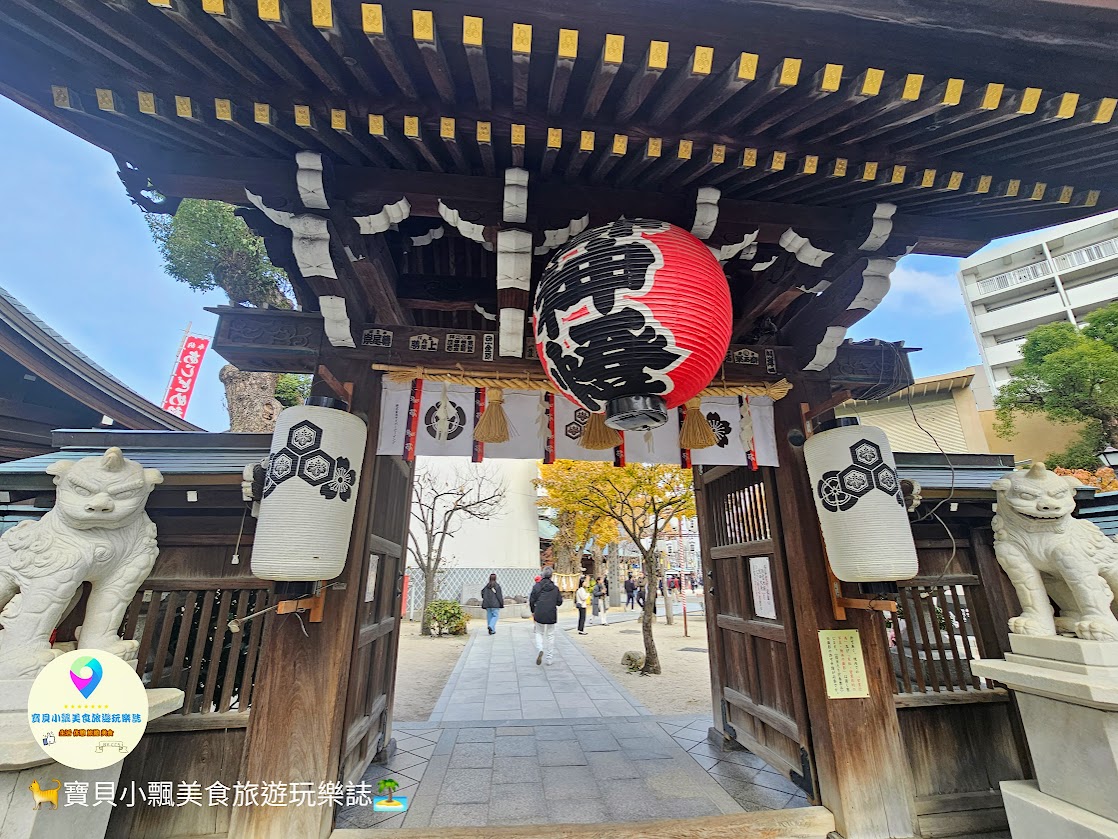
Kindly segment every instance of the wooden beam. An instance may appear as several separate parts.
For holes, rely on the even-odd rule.
[[[470,76],[473,84],[477,106],[483,110],[490,110],[492,106],[492,89],[488,67],[488,59],[484,42],[484,23],[482,18],[464,14],[462,26],[462,43],[465,50]]]
[[[443,55],[434,21],[433,13],[429,11],[412,10],[412,35],[431,81],[441,101],[448,105],[454,104],[455,98],[453,79],[449,68]]]
[[[591,119],[596,116],[611,86],[624,59],[625,37],[621,35],[608,34],[605,38],[598,63],[593,73],[584,102],[582,114],[584,118]]]
[[[256,194],[296,201],[292,162],[195,154],[152,154],[133,159],[165,196],[217,199],[244,205],[246,185]],[[387,170],[340,165],[335,167],[338,197],[357,212],[378,211],[386,204],[407,196],[414,216],[437,218],[440,198],[461,206],[499,210],[503,194],[503,179]],[[590,207],[599,216],[650,216],[688,225],[690,219],[679,216],[683,206],[689,212],[694,200],[657,191],[623,190],[601,187],[572,187],[543,181],[534,187],[534,197],[552,212],[578,218]],[[721,222],[752,230],[761,224],[763,241],[775,241],[791,225],[807,236],[815,232],[834,233],[845,229],[850,213],[841,207],[723,199],[719,204]],[[917,236],[916,252],[966,257],[990,240],[1021,229],[1016,221],[956,222],[948,218],[913,216],[900,213],[894,219],[895,225]],[[634,165],[656,161],[661,145],[648,142],[644,156],[631,156]],[[1083,207],[1067,212],[1064,221],[1098,212],[1092,207]],[[837,180],[857,179],[862,167],[851,164],[851,174]],[[629,165],[628,161],[618,167],[618,173]]]
[[[801,449],[792,445],[785,434],[777,434],[777,447],[781,468],[774,470],[788,572],[796,618],[795,625],[822,803],[835,814],[837,830],[841,835],[863,837],[902,837],[916,835],[912,781],[893,700],[895,682],[880,614],[860,611],[850,612],[847,622],[836,622],[832,614],[822,543],[818,527],[813,493]],[[826,629],[853,629],[858,631],[870,694],[868,698],[835,700],[828,698],[818,631]],[[794,382],[796,397],[778,401],[775,406],[777,427],[783,429],[802,428],[799,400],[819,405],[831,396],[830,387],[822,382]]]
[[[620,124],[628,121],[644,103],[646,98],[668,67],[669,42],[652,40],[645,52],[641,67],[632,77],[623,95],[615,116],[616,121]]]
[[[286,777],[328,780],[340,778],[350,658],[364,590],[360,584],[368,559],[367,537],[372,517],[372,502],[377,470],[395,466],[376,456],[381,391],[379,375],[354,367],[354,403],[350,410],[366,415],[369,429],[355,505],[355,516],[346,567],[339,578],[347,587],[328,591],[323,622],[305,625],[288,617],[269,614],[255,679],[254,696],[240,777]],[[315,839],[327,839],[334,825],[331,808],[290,808],[246,807],[233,809],[228,834],[231,839],[279,839],[293,835]],[[285,728],[287,735],[281,738],[274,735],[277,728]],[[299,719],[299,726],[290,726],[291,719]]]
[[[556,56],[549,89],[547,111],[549,116],[558,116],[563,110],[570,79],[577,59],[579,31],[575,29],[559,29],[559,35]]]

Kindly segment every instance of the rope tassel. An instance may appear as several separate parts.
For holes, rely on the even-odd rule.
[[[621,444],[621,437],[619,433],[605,424],[605,416],[601,413],[591,413],[580,438],[580,445],[584,448],[590,450],[602,450],[611,449]]]
[[[694,397],[686,402],[684,419],[680,431],[680,448],[689,450],[709,448],[716,445],[717,439],[701,410],[701,397]]]
[[[503,389],[499,387],[486,387],[486,404],[485,409],[476,426],[473,437],[476,441],[484,443],[501,443],[509,441],[510,437],[508,421],[504,408],[504,400]]]

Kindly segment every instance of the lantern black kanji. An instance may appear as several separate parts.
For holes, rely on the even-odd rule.
[[[586,231],[572,240],[545,268],[535,295],[534,321],[537,350],[549,379],[572,401],[593,413],[605,413],[608,426],[624,430],[646,430],[665,423],[668,410],[683,404],[709,384],[724,359],[730,341],[732,318],[730,297],[724,273],[708,247],[690,233],[663,221],[622,220]]]

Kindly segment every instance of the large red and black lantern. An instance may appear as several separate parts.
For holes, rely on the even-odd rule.
[[[681,405],[704,389],[716,374],[728,350],[732,325],[731,299],[723,270],[707,246],[689,232],[665,222],[650,220],[621,220],[581,233],[548,262],[537,288],[534,304],[534,327],[538,354],[550,380],[575,403],[592,412],[605,414],[607,425],[620,430],[647,430],[666,423],[668,410]]]

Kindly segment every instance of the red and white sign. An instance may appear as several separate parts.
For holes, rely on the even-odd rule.
[[[177,358],[176,366],[171,378],[162,406],[163,410],[184,419],[203,358],[210,344],[211,338],[186,335]]]

